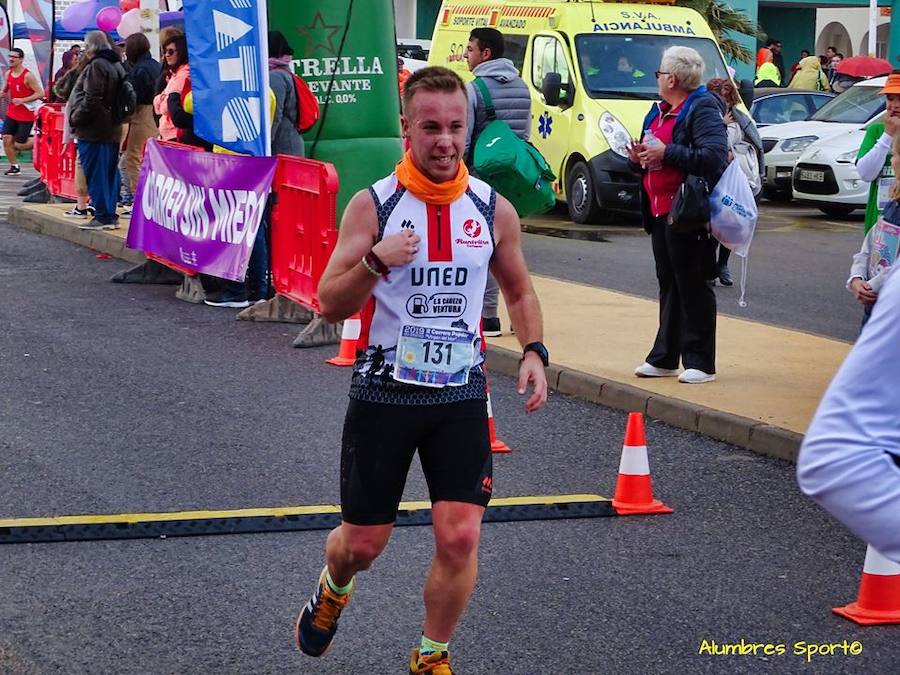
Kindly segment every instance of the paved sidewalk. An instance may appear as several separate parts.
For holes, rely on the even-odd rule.
[[[544,310],[545,339],[551,354],[550,384],[556,390],[615,408],[640,411],[665,422],[763,453],[792,461],[821,396],[851,346],[841,341],[729,317],[718,317],[718,381],[702,385],[683,385],[673,378],[643,379],[634,377],[633,368],[642,363],[655,335],[658,309],[655,302],[629,295],[536,275],[534,282]],[[61,216],[68,204],[26,205],[11,206],[8,220],[16,225],[83,245],[131,261],[141,261],[142,255],[125,247],[128,219],[123,217],[120,230],[90,233],[78,229],[77,222]],[[491,339],[488,366],[496,372],[515,376],[520,350],[514,335]],[[510,322],[504,312],[502,323],[507,328]]]

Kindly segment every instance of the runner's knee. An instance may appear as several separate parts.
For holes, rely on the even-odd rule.
[[[477,551],[480,539],[480,527],[478,522],[467,523],[463,522],[436,528],[435,533],[435,544],[438,555],[463,560],[467,559]]]
[[[381,554],[386,543],[377,538],[365,537],[355,537],[345,542],[345,551],[351,560],[354,567],[360,570],[368,569],[374,561]]]

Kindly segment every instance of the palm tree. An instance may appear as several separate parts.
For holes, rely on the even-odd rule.
[[[676,5],[693,9],[705,18],[711,30],[719,43],[723,53],[728,57],[745,62],[751,62],[755,57],[748,49],[732,38],[727,35],[731,31],[742,33],[749,36],[759,38],[764,36],[759,25],[751,20],[743,11],[734,9],[719,0],[676,0]]]

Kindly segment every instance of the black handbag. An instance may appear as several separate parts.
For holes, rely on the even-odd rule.
[[[709,199],[710,191],[708,182],[702,177],[694,175],[688,175],[675,194],[667,222],[674,232],[680,234],[694,234],[709,227],[710,215]]]

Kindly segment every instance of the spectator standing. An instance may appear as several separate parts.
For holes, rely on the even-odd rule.
[[[725,120],[730,161],[737,161],[742,171],[747,178],[754,196],[760,193],[762,186],[762,178],[764,171],[764,153],[761,139],[753,119],[737,108],[741,101],[739,93],[730,79],[716,78],[707,82],[707,89],[721,97],[726,105]],[[728,264],[731,250],[719,243],[718,249],[717,274],[719,282],[724,286],[733,286],[733,280]]]
[[[63,213],[67,217],[85,219],[94,215],[94,208],[88,204],[89,198],[87,184],[76,141],[70,123],[70,117],[71,107],[69,101],[76,82],[88,62],[80,50],[77,54],[72,50],[65,53],[74,55],[74,60],[71,67],[55,83],[52,90],[52,94],[57,101],[64,102],[64,117],[63,144],[74,143],[76,150],[75,177],[76,205]]]
[[[782,53],[783,45],[780,40],[770,39],[767,42],[767,47],[770,51],[772,55],[772,62],[779,72],[778,86],[785,86],[787,82],[786,76],[786,72]]]
[[[504,43],[502,33],[492,28],[477,28],[471,31],[465,54],[469,70],[484,83],[494,104],[496,118],[507,123],[515,134],[524,140],[528,140],[531,121],[531,100],[529,91],[512,61],[504,57]],[[484,101],[480,91],[474,83],[469,83],[467,87],[468,103],[468,125],[466,141],[466,163],[471,164],[471,154],[476,140],[489,121]],[[499,337],[502,333],[498,311],[499,289],[493,275],[489,273],[485,292],[482,317],[483,335],[490,337]]]
[[[895,71],[889,76],[885,86],[880,92],[886,96],[886,109],[884,121],[868,126],[859,151],[856,163],[858,172],[861,178],[870,183],[864,223],[864,234],[868,233],[876,222],[882,210],[890,199],[890,192],[894,184],[895,176],[891,162],[892,139],[897,136],[900,129],[900,71]]]
[[[17,175],[21,173],[16,151],[30,151],[33,146],[33,138],[31,132],[35,119],[34,102],[39,101],[45,94],[40,80],[24,66],[24,52],[18,48],[11,48],[8,55],[10,66],[1,94],[10,98],[2,133],[4,149],[11,166],[5,171],[5,175]]]
[[[831,81],[832,76],[832,67],[833,69],[832,61],[837,52],[836,48],[833,46],[828,46],[826,49],[825,54],[820,56],[820,61],[821,59],[823,69]]]
[[[60,68],[55,72],[53,79],[53,86],[51,86],[50,102],[63,102],[55,95],[55,84],[59,82],[75,65],[78,59],[78,55],[74,52],[71,50],[64,52],[61,58],[62,64]]]
[[[863,326],[868,322],[874,305],[883,285],[896,262],[900,237],[900,185],[895,178],[889,195],[890,200],[886,205],[876,224],[866,234],[860,251],[853,256],[850,275],[846,285],[848,289],[864,307]],[[895,133],[892,140],[891,163],[895,177],[900,169],[900,134]]]
[[[758,68],[754,82],[754,87],[781,87],[781,76],[779,70],[772,60],[765,62]]]
[[[829,82],[832,84],[839,74],[837,70],[837,67],[844,58],[843,54],[838,52],[833,55],[830,59],[829,68]]]
[[[644,121],[641,141],[632,143],[628,152],[632,169],[642,174],[641,209],[645,230],[650,234],[660,292],[659,329],[653,346],[644,363],[634,370],[637,377],[666,377],[678,375],[679,361],[687,369],[678,376],[680,382],[694,384],[715,380],[716,299],[714,290],[706,282],[715,275],[715,241],[704,228],[693,233],[676,232],[668,222],[675,194],[689,175],[704,177],[711,186],[716,183],[727,165],[727,139],[723,116],[726,108],[721,98],[709,92],[703,84],[704,61],[697,51],[689,47],[673,46],[665,50],[656,75],[661,102],[653,106]]]
[[[94,219],[80,227],[84,229],[115,229],[119,226],[116,208],[120,184],[118,165],[119,148],[122,136],[122,124],[113,119],[112,110],[119,88],[127,77],[120,56],[111,46],[104,32],[91,30],[85,37],[86,64],[74,87],[70,102],[69,122],[79,145],[79,154],[95,209]]]
[[[819,58],[815,56],[809,56],[802,59],[797,63],[798,67],[787,87],[791,88],[807,90],[831,91],[831,88],[827,76],[822,69]]]
[[[163,56],[163,70],[161,78],[165,83],[160,92],[154,97],[153,104],[155,114],[159,116],[159,135],[162,140],[173,141],[177,140],[178,130],[171,117],[168,101],[171,94],[177,94],[179,98],[184,93],[189,77],[188,57],[185,38],[183,33],[173,31],[161,48]]]
[[[156,86],[161,70],[159,62],[151,57],[149,41],[143,33],[134,33],[125,40],[126,63],[128,68],[128,79],[135,90],[137,105],[129,124],[124,151],[124,165],[128,194],[133,196],[135,192],[145,144],[148,138],[154,138],[159,134],[153,112],[153,100]]]
[[[272,154],[285,154],[300,157],[304,157],[304,141],[298,129],[297,113],[298,109],[297,95],[292,68],[294,50],[280,31],[268,31],[269,57],[269,72],[270,86],[275,96],[276,103],[272,127]]]

